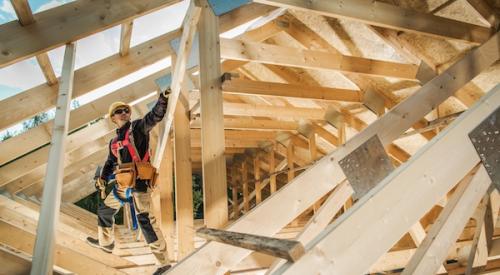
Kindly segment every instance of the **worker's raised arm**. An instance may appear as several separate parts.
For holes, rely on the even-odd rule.
[[[168,102],[168,98],[163,95],[163,93],[161,93],[156,103],[152,109],[152,110],[147,113],[142,119],[138,121],[135,127],[137,128],[145,134],[147,134],[156,124],[162,120],[165,115],[167,108]]]

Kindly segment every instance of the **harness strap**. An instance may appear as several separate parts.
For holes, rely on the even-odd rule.
[[[133,162],[139,162],[141,161],[140,156],[134,142],[133,133],[131,136],[132,128],[132,123],[129,128],[126,132],[125,135],[124,140],[119,141],[117,136],[112,142],[111,146],[111,150],[113,154],[117,159],[119,164],[121,165],[122,161],[120,156],[119,151],[126,147],[128,150],[130,155],[131,155]],[[144,162],[149,161],[150,155],[149,150],[147,150],[142,160]]]

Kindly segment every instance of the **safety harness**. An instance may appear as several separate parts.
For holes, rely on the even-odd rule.
[[[138,162],[141,161],[140,156],[134,142],[133,133],[131,136],[132,130],[132,122],[129,127],[126,131],[125,135],[124,140],[118,140],[118,136],[113,139],[111,146],[111,150],[113,154],[117,159],[118,162],[121,166],[122,162],[118,151],[127,148],[128,151],[134,162]],[[148,149],[142,160],[143,162],[149,161],[150,156],[149,151]]]
[[[117,159],[118,164],[121,165],[122,163],[121,157],[119,152],[126,147],[134,163],[141,161],[140,156],[134,142],[133,134],[132,123],[131,123],[129,128],[126,131],[125,136],[123,140],[118,140],[118,136],[113,139],[111,145],[111,152]],[[112,191],[115,198],[120,202],[122,207],[125,203],[129,203],[131,212],[132,224],[134,231],[138,228],[137,218],[135,214],[135,210],[133,202],[133,198],[131,193],[132,189],[128,187],[125,193],[125,200],[121,199],[118,194],[117,185],[114,185]],[[143,162],[149,161],[150,154],[148,149],[142,160]]]

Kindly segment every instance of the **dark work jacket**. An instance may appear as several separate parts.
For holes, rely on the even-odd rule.
[[[150,141],[149,133],[154,126],[163,119],[164,115],[165,115],[168,103],[168,99],[162,95],[160,95],[158,100],[152,110],[145,115],[142,119],[138,119],[127,123],[120,128],[116,129],[118,140],[124,140],[126,131],[130,128],[130,123],[132,123],[132,132],[135,144],[140,158],[143,159],[146,153],[149,149],[149,139]],[[111,150],[111,145],[114,139],[111,139],[108,147],[109,153],[102,171],[101,177],[106,180],[113,174],[114,169],[118,164],[117,159],[113,154]],[[132,162],[132,158],[127,148],[118,151],[121,157],[122,163]],[[144,191],[147,189],[145,182],[137,181],[136,184],[136,189],[140,191]]]

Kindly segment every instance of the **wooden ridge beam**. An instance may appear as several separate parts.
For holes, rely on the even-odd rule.
[[[288,47],[256,42],[252,42],[234,39],[221,39],[221,57],[225,59],[244,61],[251,61],[266,64],[286,66],[309,69],[319,69],[332,70],[379,76],[393,77],[406,79],[415,80],[417,75],[418,67],[413,64],[407,64],[363,58],[348,56],[320,51]]]
[[[170,41],[180,36],[180,30],[178,29],[135,46],[131,48],[129,54],[125,57],[116,54],[75,71],[75,79],[73,96],[76,97],[86,94],[102,86],[110,83],[138,70],[170,56],[169,45]],[[0,131],[4,129],[49,109],[55,106],[57,91],[57,85],[49,86],[43,84],[8,98],[0,101]],[[221,16],[219,21],[221,33],[227,31],[235,27],[252,20],[276,8],[258,4],[251,4],[241,8],[237,9],[227,14]]]
[[[335,88],[317,86],[317,87],[295,84],[289,84],[272,82],[258,81],[254,81],[229,77],[226,73],[222,84],[222,88],[224,92],[233,94],[242,95],[269,96],[277,97],[309,99],[330,101],[361,102],[361,95],[358,90],[354,90]]]
[[[406,9],[393,5],[376,1],[364,0],[351,0],[347,2],[339,0],[310,2],[305,0],[255,0],[254,2],[280,7],[300,10],[317,13],[324,16],[358,21],[370,25],[399,30],[442,38],[473,42],[479,44],[487,41],[493,32],[488,28],[483,27],[459,21]],[[411,18],[410,22],[407,18]]]
[[[389,144],[410,127],[414,123],[431,111],[433,107],[445,100],[457,90],[494,63],[500,58],[499,46],[500,38],[497,34],[480,47],[472,51],[442,74],[427,83],[418,91],[384,115],[346,143],[346,144],[318,161],[294,180],[279,190],[271,197],[264,201],[260,205],[226,228],[231,231],[246,232],[269,236],[273,235],[335,187],[346,178],[337,162],[358,147],[375,134],[379,135],[383,144]],[[172,268],[171,274],[195,274],[199,271],[214,273],[227,271],[248,255],[248,251],[236,250],[224,245],[209,243]],[[294,205],[293,211],[290,208],[290,204]],[[436,87],[440,89],[436,93]],[[215,262],[221,263],[216,266]]]
[[[54,49],[67,43],[75,41],[120,24],[125,21],[133,19],[179,2],[179,0],[133,0],[127,3],[117,0],[112,0],[108,2],[96,2],[88,0],[79,0],[34,15],[35,23],[28,26],[24,27],[12,22],[0,26],[0,68],[7,66],[14,63],[44,52]]]
[[[330,272],[342,274],[356,274],[365,272],[430,209],[455,186],[457,182],[467,174],[479,161],[479,156],[471,144],[467,134],[492,113],[500,104],[499,85],[453,124],[440,134],[440,137],[432,140],[416,155],[406,163],[388,176],[367,196],[363,197],[345,217],[338,220],[329,226],[311,242],[306,255],[293,265],[285,265],[276,272],[280,274],[297,274],[306,269],[311,272],[311,260],[314,259],[314,272],[321,272],[326,269]],[[373,233],[382,237],[373,242]],[[357,226],[361,223],[371,224],[369,227]],[[331,264],[331,258],[336,258],[335,266]],[[453,153],[455,148],[463,148],[459,152]],[[356,265],[352,265],[353,258],[358,259]],[[400,222],[401,216],[405,216],[405,223]],[[443,165],[433,165],[437,162],[447,163]],[[373,244],[369,250],[366,249],[368,243]],[[391,210],[387,212],[387,205],[391,205]],[[437,261],[437,269],[442,262]],[[440,182],[436,186],[433,182]],[[321,251],[321,255],[314,252]],[[482,193],[478,187],[477,192]],[[480,198],[485,194],[481,193]]]

